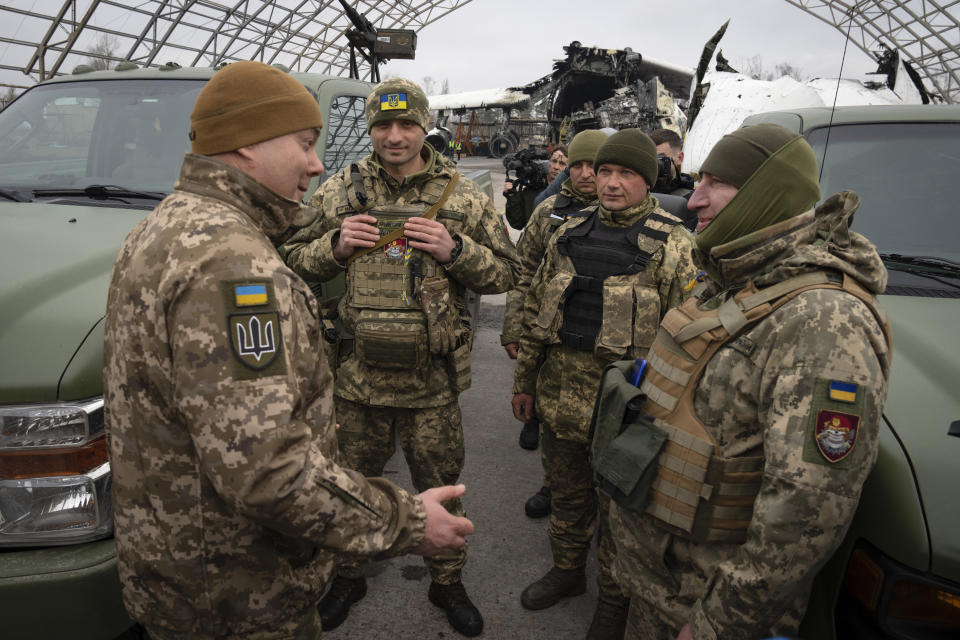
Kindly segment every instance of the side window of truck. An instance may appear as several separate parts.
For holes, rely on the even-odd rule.
[[[366,123],[364,111],[365,97],[353,95],[341,95],[333,98],[330,104],[328,120],[324,127],[327,137],[323,160],[325,168],[323,179],[327,178],[349,164],[357,161],[372,151],[366,129]]]

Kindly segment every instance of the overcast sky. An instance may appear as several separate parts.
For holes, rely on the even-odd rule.
[[[761,56],[764,68],[771,70],[779,63],[788,62],[809,77],[838,77],[845,38],[838,30],[782,0],[557,0],[551,3],[525,0],[475,0],[420,31],[415,61],[394,60],[381,67],[382,76],[396,75],[418,80],[430,75],[438,84],[448,78],[451,92],[523,85],[551,72],[554,59],[565,57],[562,47],[577,39],[582,45],[609,48],[630,48],[645,56],[691,68],[696,67],[703,45],[728,18],[731,23],[719,47],[733,66],[754,56]],[[876,63],[851,43],[841,75],[864,80],[865,74],[876,70]]]

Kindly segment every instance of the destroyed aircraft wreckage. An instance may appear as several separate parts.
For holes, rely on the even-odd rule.
[[[564,47],[566,57],[555,62],[553,72],[527,85],[503,90],[478,91],[430,97],[431,109],[437,113],[437,129],[432,132],[438,144],[448,144],[451,139],[458,141],[472,154],[487,154],[502,158],[526,147],[536,147],[569,142],[575,133],[583,129],[610,127],[617,128],[638,127],[648,130],[664,126],[682,133],[685,120],[684,111],[689,99],[693,70],[645,57],[629,48],[620,50],[586,47],[575,41]]]

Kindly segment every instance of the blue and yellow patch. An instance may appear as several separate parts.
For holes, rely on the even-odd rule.
[[[388,93],[380,96],[380,111],[401,110],[407,110],[407,93]]]
[[[247,284],[243,285],[234,285],[234,300],[237,307],[257,306],[267,304],[269,300],[266,286],[262,284]]]
[[[854,383],[844,382],[835,380],[831,380],[829,386],[829,399],[849,404],[854,404],[857,400],[858,385]]]

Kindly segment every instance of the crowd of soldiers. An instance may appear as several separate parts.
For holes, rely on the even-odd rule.
[[[541,610],[586,590],[586,560],[592,539],[598,536],[598,601],[587,639],[761,638],[796,634],[817,571],[841,542],[877,452],[877,432],[889,371],[890,333],[876,298],[887,275],[873,245],[849,228],[859,198],[850,191],[820,201],[816,159],[803,138],[775,125],[750,126],[725,136],[706,158],[688,205],[698,218],[693,234],[653,196],[664,144],[636,129],[579,132],[568,147],[569,177],[533,211],[516,248],[491,200],[425,141],[429,115],[423,89],[408,80],[390,79],[376,86],[365,103],[372,153],[328,178],[304,206],[310,180],[324,171],[315,149],[323,118],[311,93],[281,70],[255,62],[236,62],[219,71],[200,93],[191,116],[191,148],[174,191],[126,238],[112,274],[106,319],[105,406],[113,479],[118,562],[126,608],[150,638],[311,638],[339,625],[368,590],[363,570],[371,561],[408,553],[425,556],[431,579],[427,595],[462,636],[479,636],[485,626],[461,579],[472,522],[464,516],[459,479],[465,456],[458,396],[470,386],[474,328],[465,295],[509,292],[501,341],[515,361],[513,415],[539,432],[553,566],[521,594],[522,607]],[[305,280],[325,280],[346,272],[346,290],[335,310],[340,337],[331,353],[321,310]],[[379,478],[399,439],[417,496]]]

